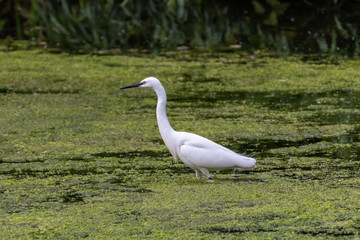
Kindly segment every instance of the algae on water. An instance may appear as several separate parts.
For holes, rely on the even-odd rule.
[[[356,60],[340,59],[336,62],[305,61],[301,56],[282,58],[258,54],[252,59],[241,53],[168,53],[161,55],[108,56],[53,54],[40,51],[0,52],[0,239],[72,239],[82,238],[101,239],[105,238],[128,239],[148,238],[153,239],[208,239],[237,238],[262,239],[281,238],[304,239],[352,239],[360,237],[359,170],[360,71]],[[255,170],[241,172],[217,171],[215,184],[195,180],[193,171],[181,163],[175,164],[160,137],[155,117],[156,95],[151,91],[118,91],[119,87],[142,80],[149,76],[155,76],[161,80],[168,94],[168,117],[174,129],[197,133],[234,150],[257,158],[258,166]]]

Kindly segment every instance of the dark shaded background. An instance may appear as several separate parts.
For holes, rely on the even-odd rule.
[[[360,0],[331,0],[313,1],[309,0],[295,1],[254,0],[250,1],[222,0],[158,0],[142,1],[138,0],[120,1],[102,0],[96,1],[66,0],[0,0],[1,7],[0,18],[0,38],[30,40],[37,43],[45,43],[50,46],[71,50],[91,51],[96,50],[119,48],[124,49],[134,48],[143,49],[171,49],[181,45],[193,47],[222,47],[236,44],[249,51],[260,49],[276,50],[283,52],[303,52],[340,53],[353,56],[359,55],[360,36],[359,32]]]

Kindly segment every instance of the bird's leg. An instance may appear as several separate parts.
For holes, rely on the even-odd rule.
[[[214,181],[210,174],[208,170],[204,168],[201,168],[200,171],[207,176],[209,181],[211,182],[215,182]]]
[[[195,170],[196,176],[196,177],[199,181],[201,179],[201,175],[202,175],[201,171],[197,170]]]

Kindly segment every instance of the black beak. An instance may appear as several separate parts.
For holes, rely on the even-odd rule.
[[[137,83],[125,86],[120,88],[120,89],[124,89],[129,88],[138,87],[144,84],[143,82],[138,82],[140,83]]]

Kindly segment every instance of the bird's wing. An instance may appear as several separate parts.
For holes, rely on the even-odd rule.
[[[200,168],[215,169],[238,168],[250,168],[254,167],[255,163],[255,159],[243,156],[236,153],[212,141],[197,135],[193,134],[186,134],[185,140],[181,143],[179,151],[180,151],[180,159],[183,158],[191,164]]]

